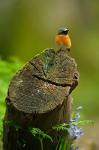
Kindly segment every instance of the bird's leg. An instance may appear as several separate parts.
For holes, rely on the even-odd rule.
[[[70,52],[70,48],[66,48],[68,52]]]

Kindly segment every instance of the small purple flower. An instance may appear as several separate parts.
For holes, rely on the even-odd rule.
[[[71,125],[69,129],[68,130],[69,134],[69,138],[72,140],[78,139],[79,138],[83,135],[83,131],[82,128],[79,128],[75,125]]]
[[[74,118],[71,119],[70,122],[78,122],[79,118],[80,118],[80,114],[78,113],[76,113]]]
[[[79,111],[84,107],[80,106],[76,108],[76,111]]]
[[[79,147],[75,147],[75,150],[79,150]]]
[[[70,150],[73,150],[72,144],[70,147]]]
[[[78,121],[80,117],[79,111],[82,109],[82,106],[78,106],[80,107],[77,107],[75,114],[75,116],[69,121],[72,122],[78,122]]]
[[[81,137],[84,133],[83,134],[83,129],[82,128],[78,128],[78,126],[77,126],[79,122],[78,119],[79,121],[80,116],[79,112],[82,108],[80,105],[76,110],[74,114],[74,117],[70,119],[69,127],[68,130],[68,134],[69,140],[71,140],[72,141],[77,139]],[[79,147],[74,147],[73,144],[71,144],[70,149],[71,150],[79,150]]]

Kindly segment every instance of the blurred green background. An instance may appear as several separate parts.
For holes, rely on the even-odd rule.
[[[0,109],[2,116],[4,112],[4,99],[6,95],[8,84],[10,80],[13,75],[20,67],[23,64],[35,55],[49,47],[57,48],[56,47],[54,40],[55,35],[60,27],[68,27],[70,30],[70,34],[72,41],[71,56],[75,58],[78,65],[78,69],[80,73],[80,79],[79,86],[74,90],[72,94],[74,99],[73,103],[74,107],[81,105],[83,106],[83,114],[85,118],[97,120],[98,119],[99,109],[99,68],[99,36],[99,0],[75,0],[77,1],[71,0],[38,0],[40,1],[34,0],[0,0],[0,58],[1,56],[0,65],[0,105],[1,105]]]

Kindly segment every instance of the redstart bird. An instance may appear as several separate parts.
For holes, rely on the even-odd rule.
[[[70,51],[71,45],[71,40],[68,34],[68,32],[69,30],[65,28],[61,28],[61,30],[60,28],[55,38],[56,43],[59,45],[60,49],[66,50]]]

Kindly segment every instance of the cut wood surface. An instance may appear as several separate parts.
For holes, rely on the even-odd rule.
[[[68,122],[70,118],[71,102],[71,98],[70,94],[75,87],[76,87],[78,83],[79,75],[77,69],[77,65],[74,59],[69,56],[66,52],[66,51],[61,50],[57,52],[56,53],[54,49],[48,49],[36,56],[28,62],[27,63],[22,69],[18,71],[11,81],[9,86],[8,93],[6,100],[6,110],[4,122],[10,121],[12,120],[16,122],[24,129],[24,128],[28,128],[30,126],[42,129],[43,131],[47,131],[53,126],[60,123],[67,122]],[[5,123],[4,124],[4,150],[19,150],[18,145],[16,141],[21,138],[25,135],[25,140],[27,140],[28,141],[25,149],[27,150],[40,149],[37,145],[33,138],[27,133],[22,131],[22,133],[18,133],[14,128]],[[55,133],[49,133],[54,137],[55,137]],[[49,149],[51,150],[51,146],[49,146]],[[12,147],[10,146],[13,145]],[[22,150],[22,145],[21,148]]]

